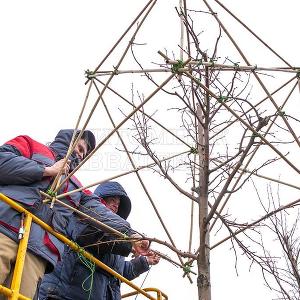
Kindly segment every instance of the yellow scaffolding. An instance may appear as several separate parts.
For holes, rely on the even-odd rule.
[[[78,245],[61,234],[60,234],[55,231],[48,225],[35,216],[11,199],[0,193],[0,200],[3,201],[19,212],[25,214],[24,225],[24,229],[25,231],[23,237],[19,242],[17,258],[16,261],[12,281],[10,289],[0,284],[0,294],[3,294],[7,296],[9,300],[31,300],[19,293],[25,258],[31,225],[32,222],[34,222],[66,244],[75,252],[80,252],[85,257],[109,273],[135,290],[122,296],[123,299],[137,294],[141,294],[147,298],[153,300],[159,300],[168,299],[167,295],[155,288],[147,288],[141,289],[130,281],[106,265],[89,253],[85,251]],[[156,293],[155,297],[149,294],[148,292]]]

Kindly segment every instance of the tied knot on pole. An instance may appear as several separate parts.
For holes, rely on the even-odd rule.
[[[190,150],[190,154],[197,154],[198,152],[197,148],[195,147],[191,147]]]
[[[203,59],[201,58],[198,62],[197,66],[199,66],[203,65]]]
[[[239,63],[240,62],[236,62],[232,65],[234,65],[234,70],[238,70],[240,68]]]
[[[216,59],[210,58],[209,63],[210,63],[212,68],[216,65],[215,64]]]
[[[182,268],[184,272],[183,277],[184,277],[191,273],[191,269],[193,266],[192,267],[192,262],[186,262],[182,267]]]
[[[122,239],[127,240],[131,238],[126,234],[124,232],[123,237],[124,238]]]
[[[57,192],[56,192],[49,187],[46,191],[46,195],[47,194],[52,197],[56,197],[57,196]]]
[[[178,60],[176,61],[178,62],[173,64],[171,69],[172,73],[179,73],[179,70],[184,67],[184,62],[182,60]]]
[[[85,251],[84,248],[83,248],[78,244],[74,242],[78,249],[78,251],[77,249],[78,254],[83,255],[84,251]]]
[[[277,113],[277,115],[282,117],[286,115],[285,111],[278,110]]]
[[[85,76],[87,79],[91,79],[94,74],[95,74],[94,71],[92,71],[88,69],[85,71]]]
[[[217,100],[219,103],[223,103],[227,101],[228,99],[228,97],[226,96],[221,96],[223,95],[219,96]]]

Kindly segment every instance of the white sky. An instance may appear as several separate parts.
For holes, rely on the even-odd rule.
[[[0,58],[0,94],[1,108],[0,126],[1,130],[0,143],[20,134],[27,134],[43,142],[51,141],[60,128],[73,128],[86,93],[84,70],[95,68],[123,31],[146,1],[137,0],[83,1],[60,1],[14,0],[0,2],[1,53]],[[293,65],[300,65],[299,60],[300,45],[298,41],[299,16],[300,4],[298,0],[270,1],[224,0],[223,2],[272,47]],[[234,256],[227,253],[232,245],[228,244],[212,252],[212,287],[213,299],[244,299],[273,299],[268,290],[263,288],[263,284],[254,268],[248,273],[249,261],[240,259],[238,278],[234,269]],[[156,51],[167,48],[178,54],[179,28],[174,8],[178,1],[161,0],[138,37],[139,42],[149,44],[144,53],[146,61],[160,61]],[[191,285],[178,269],[163,261],[159,266],[152,269],[146,281],[145,286],[157,287],[166,293],[170,299],[197,299],[196,284]],[[148,215],[148,206],[143,201],[144,196],[133,182],[133,176],[118,181],[125,185],[133,201],[133,209],[130,222],[146,234],[153,237],[159,230],[153,216]],[[270,58],[251,45],[248,36],[243,37],[232,23],[227,23],[230,30],[237,33],[240,44],[251,58],[251,62],[268,66],[273,62]],[[166,219],[181,246],[185,250],[188,238],[177,226],[177,221],[184,206],[174,200],[179,208],[174,208],[172,203],[165,204],[169,210]],[[90,166],[91,170],[85,170],[81,175],[82,181],[87,184],[104,178],[112,173],[107,162],[99,166],[95,160]],[[92,120],[91,129],[111,128],[100,116]],[[161,181],[153,181],[146,175],[146,181],[153,190],[161,188]],[[110,155],[114,155],[113,142],[105,149]],[[172,194],[163,194],[159,200],[165,202],[167,198],[172,198]],[[115,171],[120,164],[116,155]],[[191,6],[195,5],[200,1],[189,1]],[[113,62],[105,66],[111,70]],[[130,90],[129,86],[124,86],[124,92]],[[97,154],[99,159],[108,157]]]

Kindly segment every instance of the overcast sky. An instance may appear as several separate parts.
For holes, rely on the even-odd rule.
[[[77,1],[66,0],[62,1],[14,0],[0,2],[1,53],[0,58],[0,94],[1,112],[0,123],[1,129],[0,144],[19,134],[27,134],[43,142],[50,142],[60,128],[73,128],[87,90],[84,73],[88,69],[93,70],[99,63],[146,2],[141,0]],[[300,46],[298,39],[300,4],[298,0],[274,1],[242,0],[227,0],[223,2],[272,47],[294,66],[300,66],[299,58]],[[239,276],[236,275],[233,265],[235,261],[228,253],[230,244],[214,251],[212,262],[212,287],[213,299],[244,299],[273,299],[258,277],[255,267],[248,273],[249,262],[242,260],[239,266]],[[179,54],[178,48],[180,29],[175,8],[179,1],[167,0],[160,0],[138,38],[140,43],[148,43],[149,47],[145,48],[145,61],[150,62],[159,59],[156,51],[168,48]],[[163,262],[149,273],[145,286],[157,287],[169,295],[169,299],[196,299],[195,277],[192,286],[178,269],[166,262]],[[254,64],[264,64],[270,67],[274,61],[277,67],[280,63],[259,51],[251,44],[249,34],[243,36],[237,25],[224,16],[228,28],[237,34],[238,40]],[[143,217],[148,213],[143,210],[143,205],[134,202],[133,217],[130,222],[143,230]],[[172,227],[172,232],[176,233],[176,221],[178,214],[170,204],[169,222]],[[86,183],[99,180],[99,173],[86,171],[82,176]],[[130,180],[123,179],[119,182],[127,184],[131,197],[135,198],[135,186],[130,186]],[[107,124],[94,120],[90,128],[110,128]],[[150,236],[155,236],[155,230],[151,230],[151,220],[148,221],[144,233]],[[199,1],[188,1],[194,10]],[[113,62],[106,67],[113,69]],[[218,9],[221,18],[224,11]],[[157,188],[158,182],[153,182],[153,186]],[[182,237],[185,242],[188,237]],[[101,175],[103,179],[104,170]]]

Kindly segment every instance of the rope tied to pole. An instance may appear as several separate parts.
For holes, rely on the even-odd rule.
[[[191,268],[193,267],[192,264],[192,262],[186,262],[183,266],[182,268],[184,272],[183,277],[184,277],[192,272]]]
[[[277,115],[282,116],[282,117],[286,115],[285,111],[282,111],[278,110],[277,113]]]
[[[55,191],[50,188],[52,187],[50,187],[46,190],[46,194],[47,194],[52,197],[56,197],[57,196],[57,192],[55,192]]]
[[[197,154],[198,152],[197,148],[195,147],[191,147],[190,150],[190,154]]]
[[[235,62],[234,65],[234,70],[239,70],[240,66],[239,67],[239,62]]]
[[[210,58],[209,63],[210,63],[212,68],[216,67],[215,66],[215,63],[216,59]]]
[[[125,240],[127,240],[131,238],[125,233],[124,233],[122,238]]]
[[[203,59],[201,58],[198,63],[197,66],[199,66],[203,65]]]
[[[258,137],[260,136],[258,133],[254,132],[252,135],[252,137],[255,137],[253,138]]]
[[[91,78],[95,73],[95,72],[88,69],[85,71],[85,77],[90,80]]]
[[[219,96],[217,100],[219,103],[222,103],[227,101],[228,99],[228,97],[226,96]]]
[[[184,66],[184,62],[181,60],[177,60],[177,63],[174,63],[171,68],[172,73],[179,73],[179,69],[183,68]]]

